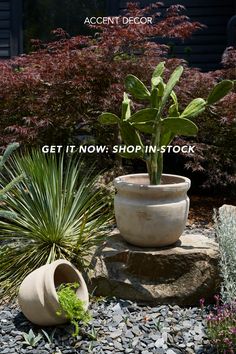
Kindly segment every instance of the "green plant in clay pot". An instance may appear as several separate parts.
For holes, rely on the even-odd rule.
[[[56,314],[59,316],[65,316],[68,320],[74,327],[74,331],[73,335],[74,337],[78,336],[79,332],[79,323],[86,324],[92,319],[89,313],[85,308],[84,302],[76,296],[76,292],[80,285],[77,283],[67,283],[65,284],[61,284],[57,290],[58,299],[60,306],[60,310],[58,310]]]
[[[99,120],[102,124],[118,124],[121,138],[124,145],[136,147],[133,153],[121,153],[124,158],[139,158],[146,163],[148,174],[142,174],[122,176],[115,179],[115,185],[117,189],[117,194],[115,198],[115,210],[117,225],[122,235],[128,242],[140,246],[166,246],[172,244],[178,240],[182,233],[186,222],[189,208],[189,200],[187,196],[187,191],[190,187],[190,180],[181,176],[163,174],[163,153],[166,147],[170,145],[176,135],[193,136],[197,135],[198,127],[191,119],[196,117],[204,111],[206,107],[215,103],[221,99],[232,90],[235,82],[228,80],[223,80],[213,88],[206,99],[200,98],[195,98],[180,112],[178,98],[174,90],[175,86],[179,81],[184,70],[182,66],[178,66],[171,75],[167,83],[164,82],[163,75],[165,68],[165,62],[160,62],[152,74],[150,90],[135,75],[128,75],[125,80],[125,87],[127,92],[138,101],[143,101],[147,103],[147,107],[132,113],[131,108],[131,101],[128,95],[124,93],[121,118],[114,114],[106,112],[100,115]],[[151,144],[147,147],[144,143],[147,139]]]

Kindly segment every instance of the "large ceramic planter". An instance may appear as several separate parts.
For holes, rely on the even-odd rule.
[[[69,262],[65,260],[58,260],[52,263],[42,266],[28,275],[21,284],[18,297],[18,301],[22,311],[28,320],[38,325],[44,326],[57,325],[67,322],[66,316],[59,316],[55,314],[59,309],[59,304],[56,289],[61,283],[79,283],[80,285],[76,293],[79,298],[84,302],[86,310],[88,308],[89,300],[87,287],[82,276],[76,268]]]
[[[162,183],[159,185],[150,185],[148,175],[146,174],[135,174],[118,177],[114,181],[117,192],[114,203],[117,226],[121,234],[126,241],[134,245],[144,247],[158,247],[167,246],[175,243],[179,238],[183,232],[187,220],[189,208],[189,200],[187,193],[191,183],[188,178],[176,175],[162,175]]]

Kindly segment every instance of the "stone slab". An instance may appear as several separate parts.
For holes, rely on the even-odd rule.
[[[170,247],[158,248],[142,248],[131,245],[124,241],[118,231],[115,231],[100,248],[96,250],[92,258],[91,264],[93,269],[90,275],[89,287],[96,295],[100,296],[117,297],[147,303],[159,304],[198,305],[199,299],[203,297],[207,300],[211,300],[215,293],[217,293],[220,281],[219,275],[218,264],[219,253],[218,244],[212,240],[200,234],[183,235],[177,243]]]
[[[225,213],[229,215],[234,215],[236,218],[236,206],[227,204],[222,205],[219,209],[219,212],[220,216],[223,212],[223,214]]]

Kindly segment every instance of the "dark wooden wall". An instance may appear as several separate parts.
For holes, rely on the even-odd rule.
[[[8,58],[17,55],[22,52],[22,5],[21,0],[0,0],[0,58]]]
[[[222,54],[225,48],[228,44],[232,45],[232,34],[227,31],[228,20],[236,13],[235,0],[164,0],[163,12],[169,6],[175,4],[183,4],[186,8],[186,14],[190,17],[192,21],[198,21],[206,25],[206,29],[197,32],[191,39],[187,40],[183,43],[178,41],[168,40],[165,42],[171,45],[171,50],[173,55],[186,59],[193,66],[199,67],[206,71],[219,68]],[[127,2],[126,0],[111,0],[110,5],[109,12],[113,15],[120,13],[124,10]],[[140,2],[142,6],[149,4],[155,1],[147,0],[141,0]],[[231,42],[227,42],[230,36]]]
[[[228,23],[227,29],[228,33],[228,45],[231,46],[232,46],[236,47],[236,15],[232,16]]]

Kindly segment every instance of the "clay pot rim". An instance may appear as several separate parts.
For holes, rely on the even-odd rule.
[[[191,183],[190,179],[184,176],[179,175],[167,174],[162,174],[162,177],[164,177],[164,179],[168,179],[173,182],[167,183],[163,183],[159,185],[150,185],[149,183],[145,183],[135,182],[135,180],[142,179],[147,180],[145,181],[149,182],[149,177],[147,173],[142,173],[138,174],[131,174],[120,176],[114,179],[114,183],[115,187],[123,189],[130,189],[139,191],[141,189],[150,190],[163,190],[167,189],[168,191],[173,189],[174,190],[179,189],[187,190],[191,187]],[[133,180],[132,182],[129,180]]]

